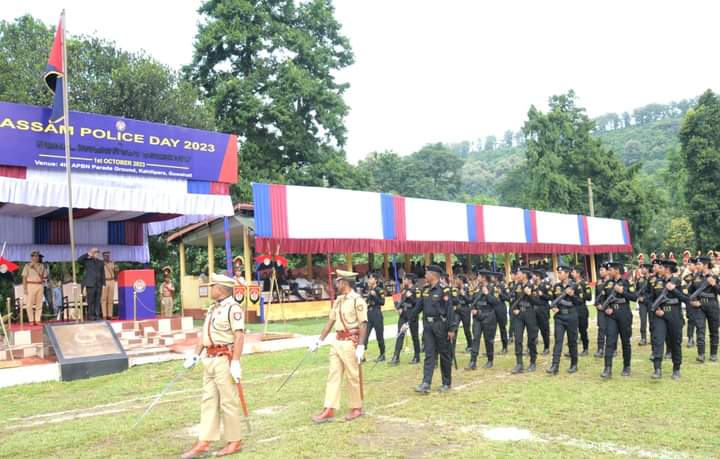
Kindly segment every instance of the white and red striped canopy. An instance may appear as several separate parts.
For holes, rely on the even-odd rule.
[[[396,196],[388,194],[346,190],[256,183],[252,186],[255,209],[256,237],[259,249],[275,251],[278,247],[284,253],[394,252],[415,253],[580,253],[585,254],[632,251],[627,221],[488,205],[467,204]]]

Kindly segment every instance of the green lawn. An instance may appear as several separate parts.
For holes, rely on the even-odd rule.
[[[455,389],[446,395],[417,396],[411,389],[420,382],[421,367],[406,364],[412,356],[407,346],[399,367],[364,365],[367,416],[353,423],[340,421],[316,427],[309,419],[321,409],[327,368],[327,346],[309,357],[294,378],[277,394],[279,384],[304,354],[304,349],[245,357],[243,363],[246,393],[252,414],[252,433],[247,435],[243,457],[277,458],[445,457],[449,458],[516,457],[717,457],[720,447],[719,408],[720,364],[695,364],[696,350],[683,347],[683,378],[679,381],[670,381],[668,364],[665,380],[650,381],[649,347],[637,347],[638,336],[633,337],[633,376],[627,379],[617,375],[610,381],[600,380],[601,361],[592,357],[581,358],[579,374],[567,375],[568,359],[563,359],[560,376],[545,375],[550,356],[540,356],[538,373],[512,376],[508,372],[515,362],[512,354],[497,356],[495,369],[453,373]],[[68,383],[45,383],[4,389],[0,394],[0,457],[124,457],[176,457],[192,445],[198,420],[202,369],[197,368],[186,374],[134,431],[132,426],[152,399],[181,368],[179,362],[137,367],[118,375]],[[530,439],[509,442],[491,439],[497,427],[515,427]],[[297,329],[318,332],[323,320],[287,322]],[[591,351],[595,351],[594,320],[591,324]],[[458,352],[459,365],[465,366],[469,356]],[[370,344],[370,359],[377,354],[377,346]],[[437,387],[440,375],[437,371],[433,383]],[[458,349],[464,349],[462,332]],[[617,356],[616,367],[622,366]]]

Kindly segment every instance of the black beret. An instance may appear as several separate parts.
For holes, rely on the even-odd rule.
[[[442,268],[437,265],[430,265],[427,267],[427,271],[429,272],[433,272],[439,275],[441,275],[444,273],[443,272]]]
[[[536,270],[532,270],[532,274],[537,275],[537,276],[542,278],[546,277],[546,273],[544,270],[538,269],[534,269]]]
[[[494,276],[500,280],[502,280],[504,277],[504,273],[496,271],[495,271],[490,274],[493,276]]]
[[[405,273],[403,277],[405,278],[403,279],[408,279],[412,281],[414,281],[418,278],[417,277],[414,273]]]
[[[619,262],[613,261],[607,261],[605,264],[606,269],[608,269],[613,268],[618,270],[623,273],[623,264]]]
[[[568,266],[562,265],[560,265],[557,267],[557,271],[560,272],[569,272],[573,269]]]
[[[643,263],[638,266],[641,268],[652,269],[653,264],[645,263]]]
[[[699,256],[701,257],[697,257],[694,259],[694,263],[701,263],[709,265],[711,265],[712,261],[712,260],[710,257],[706,256]]]
[[[585,272],[584,267],[580,266],[573,266],[572,269],[572,271],[575,271],[581,274],[584,274]]]
[[[677,265],[676,261],[666,259],[661,261],[661,264],[666,267],[675,268],[677,267]]]

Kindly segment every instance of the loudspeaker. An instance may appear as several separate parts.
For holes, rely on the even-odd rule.
[[[120,372],[128,369],[128,358],[110,323],[106,321],[95,321],[97,322],[51,324],[44,325],[45,334],[57,355],[62,381],[68,381],[87,378]]]

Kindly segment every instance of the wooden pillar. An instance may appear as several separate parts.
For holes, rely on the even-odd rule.
[[[347,270],[351,272],[353,271],[353,267],[352,252],[348,252],[344,255],[346,256]]]
[[[466,255],[465,266],[465,271],[469,273],[472,269],[472,254],[468,254]]]
[[[430,265],[432,261],[431,256],[432,255],[427,253],[425,254],[424,255],[424,264],[426,267]]]
[[[511,274],[511,258],[509,253],[505,253],[504,256],[504,263],[505,277],[507,282],[511,281],[510,280]]]
[[[313,254],[310,253],[306,254],[306,275],[308,280],[312,280],[314,276],[313,275],[312,259],[312,255]]]
[[[597,274],[595,260],[595,256],[593,255],[587,255],[589,259],[591,276],[591,282],[595,283],[596,281],[597,283]]]
[[[254,266],[250,242],[249,231],[247,226],[243,225],[243,248],[244,270],[244,275],[245,279],[248,283],[252,281],[252,267]],[[246,295],[246,301],[249,297],[249,295]]]
[[[186,273],[186,265],[185,246],[182,238],[179,245],[179,285],[181,312],[181,317],[185,316],[184,315],[184,303],[183,298],[184,288],[184,280]]]
[[[368,273],[372,272],[374,269],[374,258],[375,260],[374,254],[373,252],[369,252],[368,255]]]
[[[411,255],[407,253],[405,253],[404,256],[404,269],[406,273],[410,273],[411,267]]]
[[[208,264],[208,281],[210,278],[214,272],[214,242],[210,226],[211,225],[207,225],[208,236],[207,237],[207,242]]]
[[[453,276],[452,254],[447,254],[446,253],[445,258],[446,272],[447,272],[449,276]]]
[[[385,281],[389,280],[389,263],[388,254],[384,252],[383,257],[383,274]]]
[[[557,279],[558,259],[558,258],[557,254],[552,254],[551,258],[552,268],[556,281]]]

